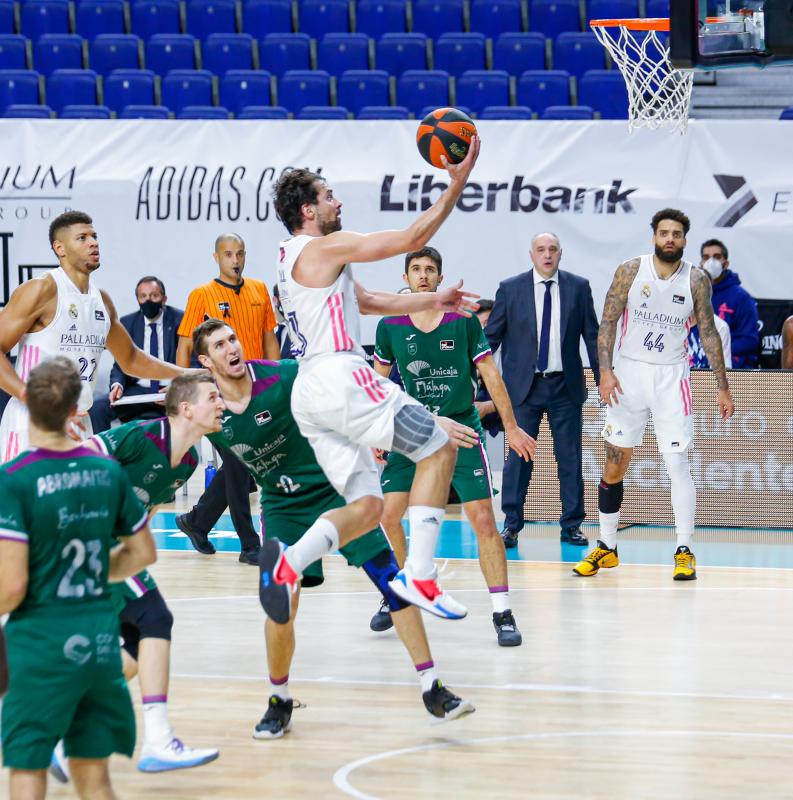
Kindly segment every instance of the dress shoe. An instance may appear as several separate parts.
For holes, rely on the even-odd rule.
[[[562,530],[560,537],[561,542],[579,546],[587,546],[589,543],[587,538],[581,532],[580,528],[576,527],[577,528],[566,529]]]

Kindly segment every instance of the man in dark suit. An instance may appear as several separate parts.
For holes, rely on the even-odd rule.
[[[177,330],[184,314],[183,310],[167,305],[167,296],[163,282],[155,276],[145,276],[138,281],[135,291],[140,310],[121,317],[120,321],[138,347],[155,357],[175,364],[178,341]],[[163,388],[158,381],[139,379],[126,375],[115,362],[110,374],[110,389],[107,400],[99,400],[94,405],[91,416],[95,432],[108,429],[111,421],[115,416],[123,423],[136,419],[153,419],[164,415],[164,406],[153,403],[137,403],[112,407],[114,403],[122,397],[157,393]]]
[[[598,324],[589,283],[586,279],[558,269],[562,253],[558,237],[550,232],[533,236],[530,255],[534,268],[500,283],[485,332],[494,352],[500,347],[502,372],[518,425],[536,439],[543,414],[547,414],[552,434],[559,479],[562,514],[560,518],[561,541],[583,546],[589,543],[579,529],[585,515],[582,467],[582,407],[587,395],[579,342],[583,338],[595,376],[599,383],[597,346]],[[502,535],[506,547],[515,547],[524,522],[523,508],[534,462],[525,462],[510,452],[503,473],[502,498],[505,525]]]

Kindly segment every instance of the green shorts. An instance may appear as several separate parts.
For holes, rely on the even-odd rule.
[[[456,464],[451,483],[462,503],[494,497],[494,492],[489,465],[484,449],[484,443],[471,448],[458,448]],[[415,472],[415,463],[402,455],[391,451],[388,457],[386,466],[381,477],[381,485],[384,493],[410,492]]]
[[[121,582],[110,584],[111,597],[113,598],[117,613],[121,613],[129,602],[136,600],[145,594],[157,588],[157,585],[153,578],[147,570],[143,571],[134,575]]]
[[[346,501],[328,485],[329,491],[321,496],[318,503],[316,492],[312,496],[312,503],[308,506],[296,496],[289,505],[276,508],[268,507],[267,497],[262,498],[261,532],[263,540],[276,537],[286,545],[295,545],[321,514],[329,510],[343,506]],[[378,527],[340,548],[340,552],[346,559],[350,566],[360,567],[370,559],[382,551],[390,549],[387,539]],[[324,581],[321,559],[312,563],[303,571],[302,586],[308,588],[321,585]]]
[[[66,756],[90,759],[104,759],[115,753],[131,756],[134,750],[136,731],[132,701],[121,668],[118,619],[110,604],[102,603],[100,609],[91,609],[90,604],[41,610],[10,619],[6,627],[10,685],[2,706],[2,745],[4,766],[14,769],[39,770],[48,768],[56,743],[63,738]]]

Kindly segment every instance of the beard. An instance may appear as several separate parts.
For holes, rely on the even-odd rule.
[[[684,251],[683,247],[676,248],[671,251],[666,251],[657,245],[655,245],[655,255],[661,260],[666,263],[674,263],[681,259]]]
[[[324,220],[320,221],[320,231],[322,236],[341,230],[342,227],[340,217],[338,216],[332,220]]]

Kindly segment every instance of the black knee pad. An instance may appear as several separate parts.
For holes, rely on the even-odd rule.
[[[124,649],[136,659],[140,639],[151,638],[164,639],[170,641],[173,624],[173,616],[166,604],[159,590],[155,588],[136,599],[128,601],[120,616],[122,637],[124,638]]]
[[[599,511],[603,513],[616,513],[620,510],[623,499],[623,481],[613,484],[609,484],[602,480],[599,482],[598,495],[598,501]]]
[[[363,564],[362,568],[381,593],[392,612],[406,608],[409,604],[397,596],[390,588],[388,584],[396,575],[399,569],[393,550],[389,549],[380,552]]]

